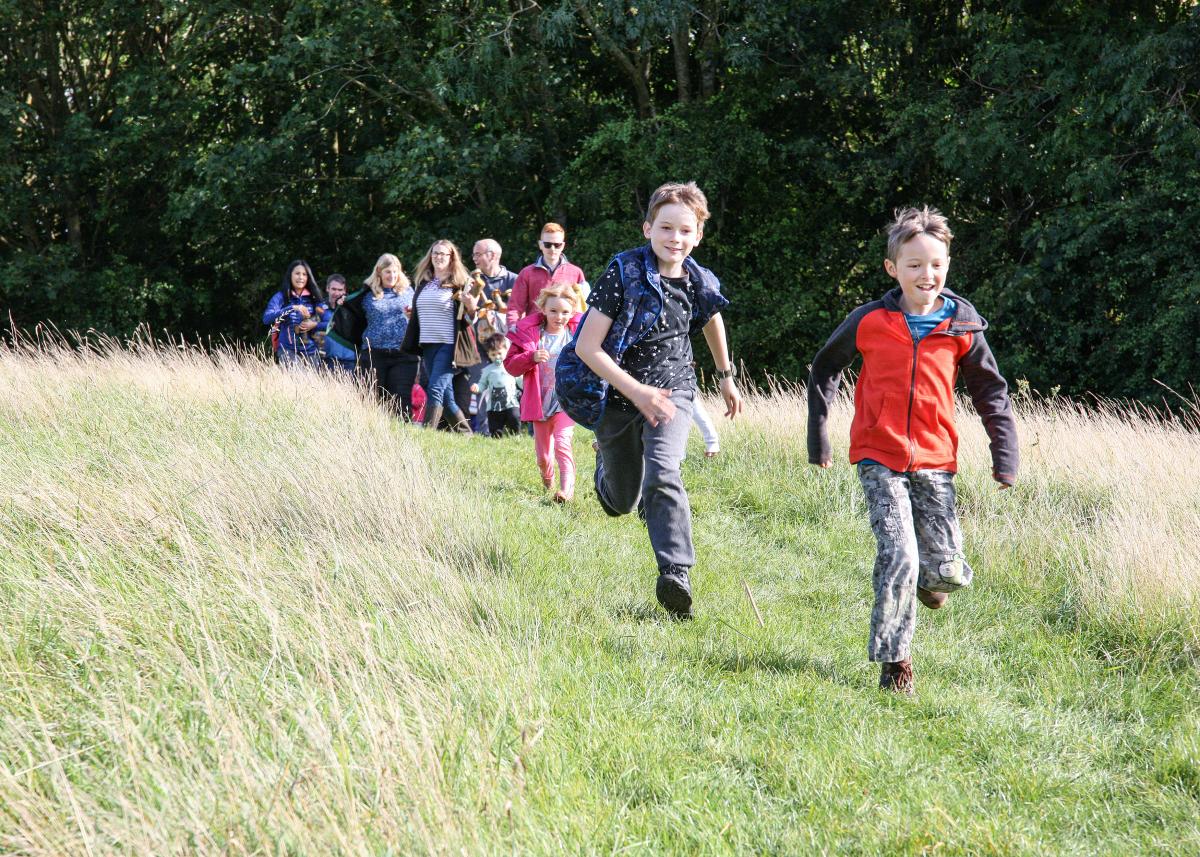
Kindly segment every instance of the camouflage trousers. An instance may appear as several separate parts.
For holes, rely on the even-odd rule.
[[[908,659],[916,623],[918,586],[934,592],[950,592],[969,585],[974,575],[962,552],[962,536],[956,513],[953,473],[937,470],[897,472],[877,463],[859,462],[857,471],[866,497],[871,527],[878,543],[873,575],[874,600],[868,648],[870,661],[893,662]]]

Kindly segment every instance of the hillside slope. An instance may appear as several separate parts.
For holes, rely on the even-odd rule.
[[[143,348],[74,354],[57,349],[0,351],[0,424],[5,446],[0,535],[0,852],[19,854],[639,853],[644,854],[1200,854],[1200,682],[1197,675],[1200,530],[1200,437],[1178,427],[1048,403],[1022,405],[1023,480],[1009,493],[995,490],[978,421],[964,414],[960,509],[977,583],[938,614],[922,613],[915,643],[916,698],[881,696],[865,653],[873,547],[853,470],[844,461],[848,413],[837,415],[838,465],[824,473],[805,463],[803,399],[785,391],[754,396],[745,420],[722,422],[723,454],[706,461],[696,437],[684,469],[696,518],[698,619],[673,624],[653,603],[653,559],[637,517],[608,520],[591,497],[589,433],[577,430],[580,495],[565,509],[550,503],[539,485],[530,440],[463,438],[398,426],[347,384],[282,372],[246,356]]]

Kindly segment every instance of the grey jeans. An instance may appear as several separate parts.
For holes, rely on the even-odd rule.
[[[594,432],[600,448],[595,473],[595,487],[602,507],[611,517],[627,514],[637,507],[640,498],[643,502],[646,524],[659,569],[674,565],[691,568],[695,562],[689,501],[681,477],[680,469],[691,425],[693,391],[677,390],[670,395],[677,411],[671,419],[652,427],[640,412],[607,407]]]
[[[873,575],[875,601],[872,614],[868,652],[870,661],[894,662],[909,658],[917,611],[916,587],[937,592],[950,592],[970,584],[973,573],[962,552],[962,533],[957,519],[954,473],[939,470],[893,471],[881,464],[860,462],[857,471],[866,497],[871,527],[878,543]]]

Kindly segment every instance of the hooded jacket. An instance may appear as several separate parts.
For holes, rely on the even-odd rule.
[[[549,285],[572,284],[587,283],[583,272],[579,267],[568,261],[564,255],[552,273],[541,257],[533,264],[527,266],[520,271],[512,285],[512,290],[507,304],[506,321],[509,328],[513,328],[525,313],[533,313],[537,311],[535,301],[541,291]]]
[[[942,293],[956,301],[955,313],[915,343],[900,305],[901,289],[893,288],[883,298],[860,306],[850,313],[814,358],[808,384],[808,453],[811,464],[830,460],[831,453],[826,422],[841,381],[841,374],[860,353],[864,362],[855,387],[849,458],[852,464],[870,458],[899,473],[930,468],[956,473],[958,436],[955,420],[955,383],[960,373],[989,437],[994,479],[1012,485],[1018,470],[1017,433],[1007,387],[983,334],[988,324],[967,300],[947,290]]]
[[[525,421],[540,421],[544,419],[540,377],[542,364],[533,361],[533,355],[539,346],[545,316],[539,311],[520,320],[507,337],[512,345],[504,361],[505,371],[514,376],[524,376],[520,404],[520,420]],[[583,315],[576,313],[567,321],[567,329],[574,334]],[[558,364],[561,365],[562,356],[566,351],[565,347],[560,354]]]
[[[623,291],[623,300],[620,313],[614,320],[601,345],[619,366],[626,350],[647,335],[657,322],[663,310],[665,298],[652,245],[648,244],[619,253],[610,262],[608,267],[617,266]],[[556,370],[556,392],[564,410],[578,423],[593,430],[602,416],[610,385],[581,360],[575,350],[579,331],[560,355]],[[694,336],[730,302],[721,293],[719,280],[712,272],[698,264],[689,255],[683,263],[692,281],[695,292],[688,335]]]

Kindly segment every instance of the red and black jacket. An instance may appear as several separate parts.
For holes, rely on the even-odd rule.
[[[988,324],[968,301],[948,291],[942,293],[956,301],[956,313],[915,344],[899,303],[901,290],[895,287],[881,299],[858,307],[842,322],[813,360],[808,386],[808,450],[810,463],[826,462],[831,456],[827,427],[828,414],[839,387],[842,373],[860,353],[864,362],[854,392],[855,409],[851,430],[850,462],[872,459],[899,473],[928,468],[956,472],[958,434],[954,420],[955,407],[954,388],[960,372],[989,438],[995,480],[1008,484],[1015,482],[1019,458],[1016,428],[1006,383],[983,336]]]

